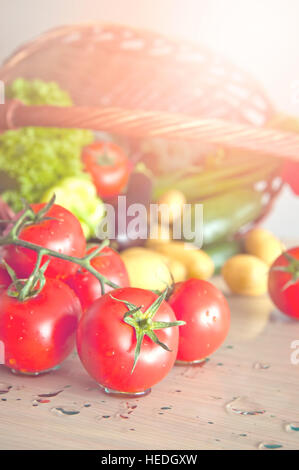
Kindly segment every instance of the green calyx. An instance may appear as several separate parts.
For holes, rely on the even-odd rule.
[[[123,318],[124,322],[131,326],[135,329],[137,342],[135,352],[134,362],[131,373],[133,373],[140,355],[141,347],[144,336],[148,336],[153,342],[169,352],[171,352],[167,345],[161,342],[156,335],[155,330],[184,325],[185,321],[165,322],[158,322],[153,319],[162,303],[167,298],[168,289],[165,289],[153,303],[148,308],[145,312],[141,310],[143,306],[137,306],[125,300],[115,298],[113,295],[109,295],[114,301],[120,302],[126,305],[128,309]]]
[[[104,151],[97,154],[96,159],[97,164],[100,166],[106,167],[113,166],[113,165],[115,161],[115,155],[111,152]]]
[[[53,196],[49,202],[40,210],[36,214],[33,210],[29,204],[25,201],[23,201],[24,210],[23,212],[14,224],[12,228],[10,233],[13,237],[17,237],[21,230],[28,226],[33,225],[40,223],[44,221],[53,219],[54,218],[45,216],[55,202],[55,196]]]
[[[284,266],[275,266],[270,269],[273,271],[279,271],[287,273],[291,275],[291,277],[289,281],[284,285],[283,290],[285,290],[289,287],[295,284],[299,279],[299,260],[290,254],[286,252],[282,254],[288,261],[288,265]]]
[[[44,254],[41,250],[38,256],[37,262],[35,267],[32,273],[28,279],[18,279],[13,269],[3,260],[3,263],[6,269],[12,280],[12,282],[7,291],[7,294],[11,297],[16,298],[22,302],[27,300],[38,295],[42,290],[46,282],[45,272],[51,260],[46,261],[41,267],[42,258]]]

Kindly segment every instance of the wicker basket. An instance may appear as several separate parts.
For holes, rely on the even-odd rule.
[[[64,127],[86,127],[108,131],[128,147],[131,154],[138,158],[146,147],[151,155],[155,153],[154,149],[162,145],[171,162],[175,161],[174,155],[181,152],[180,165],[186,165],[214,150],[214,146],[206,142],[204,133],[195,140],[182,123],[197,119],[217,119],[238,124],[264,127],[274,114],[272,105],[257,82],[238,68],[202,47],[188,43],[168,39],[160,35],[115,25],[86,24],[61,27],[45,34],[20,48],[0,67],[0,79],[7,85],[20,76],[29,79],[38,78],[48,81],[56,81],[69,92],[76,106],[81,108],[81,114],[62,109],[53,114],[46,110],[40,121],[41,112],[33,106],[28,124],[42,124]],[[269,164],[269,172],[263,181],[257,171],[257,178],[249,184],[265,194],[263,212],[255,224],[269,211],[282,186],[279,163],[273,166],[273,158],[268,156],[263,162],[265,169]],[[238,163],[254,158],[258,161],[261,156],[238,151]],[[102,113],[100,120],[98,110],[109,109],[109,114]],[[7,207],[2,206],[2,213],[10,214]],[[215,125],[209,132],[218,134]],[[132,116],[140,116],[140,121],[132,120]],[[180,140],[183,144],[176,143],[176,134]],[[235,177],[241,173],[239,169]]]

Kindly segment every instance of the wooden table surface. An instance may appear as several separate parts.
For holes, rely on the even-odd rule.
[[[299,322],[293,321],[276,311],[268,297],[251,298],[228,295],[232,313],[232,324],[229,336],[221,348],[202,366],[175,366],[168,377],[154,388],[149,396],[137,399],[121,399],[105,395],[87,374],[74,353],[58,371],[37,378],[12,375],[3,365],[0,369],[0,449],[206,449],[257,449],[261,445],[278,447],[282,449],[299,449],[299,366],[291,363],[291,343],[299,338]],[[40,397],[44,394],[56,396]]]

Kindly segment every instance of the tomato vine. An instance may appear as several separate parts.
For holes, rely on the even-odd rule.
[[[24,210],[13,224],[9,232],[0,238],[0,246],[13,245],[33,250],[38,254],[37,262],[31,276],[26,280],[17,280],[13,274],[12,270],[8,268],[14,284],[19,286],[22,282],[22,286],[19,290],[19,297],[21,301],[30,296],[30,291],[35,288],[38,281],[43,285],[43,276],[46,266],[41,267],[43,255],[61,259],[72,262],[85,269],[95,276],[99,281],[101,286],[102,296],[105,292],[105,285],[112,287],[115,290],[118,286],[100,273],[92,266],[91,261],[95,257],[101,252],[103,248],[109,245],[109,240],[104,240],[97,249],[87,254],[81,258],[65,254],[21,239],[19,235],[23,228],[50,219],[47,215],[48,212],[55,202],[55,195],[50,202],[45,205],[39,212],[35,213],[30,206],[26,206]]]

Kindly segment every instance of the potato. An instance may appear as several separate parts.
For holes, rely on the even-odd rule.
[[[222,269],[221,273],[226,283],[232,292],[242,295],[257,296],[265,294],[267,291],[268,267],[266,263],[253,255],[245,254],[240,254],[234,256],[228,260],[227,260]]]
[[[169,243],[157,245],[155,248],[158,252],[163,254],[169,257],[182,263],[186,267],[187,271],[187,277],[191,277],[206,280],[210,278],[213,274],[214,270],[214,264],[210,256],[203,251],[190,244],[185,243],[180,241],[174,241]]]
[[[129,277],[131,286],[151,290],[156,290],[161,291],[172,284],[172,278],[167,264],[167,260],[158,253],[141,247],[135,247],[126,250],[121,253],[121,257],[125,264]]]
[[[169,270],[174,282],[181,282],[187,279],[187,270],[184,264],[181,262],[173,258],[171,258],[161,253],[157,252],[154,252],[159,255],[163,261],[167,266]]]
[[[157,237],[155,238],[151,238],[147,239],[146,243],[146,247],[154,249],[157,244],[165,243],[169,243],[171,241],[172,231],[170,227],[166,227],[162,225],[158,224],[160,225],[155,226],[152,232],[154,236],[156,231],[157,231]]]
[[[269,266],[273,263],[278,256],[283,252],[285,247],[280,240],[275,237],[272,233],[267,230],[260,228],[255,228],[250,231],[245,237],[245,248],[246,252],[252,255],[256,256],[265,262]]]
[[[177,260],[172,258],[166,257],[166,263],[168,267],[173,278],[174,282],[181,282],[186,280],[187,278],[187,269],[185,265],[181,262]]]

